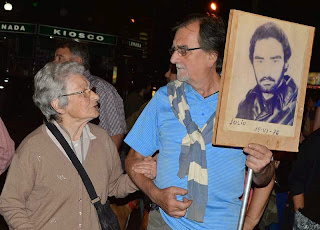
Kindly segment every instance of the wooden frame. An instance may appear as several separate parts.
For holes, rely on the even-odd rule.
[[[236,10],[231,10],[229,18],[229,21],[220,88],[219,99],[215,121],[213,138],[212,143],[216,145],[240,147],[244,147],[251,143],[258,143],[266,146],[271,150],[294,151],[298,151],[300,132],[303,115],[305,95],[306,91],[315,28]],[[271,50],[277,50],[276,45],[272,44],[277,42],[283,49],[279,48],[284,55],[279,59],[284,63],[281,67],[282,73],[277,75],[286,80],[279,80],[278,82],[272,78],[261,78],[261,67],[259,67],[260,60],[269,60],[273,68],[267,68],[268,71],[276,71],[275,63],[279,63],[276,60],[279,56],[266,58],[258,54],[258,49],[265,53]],[[292,100],[290,104],[292,108],[289,116],[285,111],[288,111],[289,101],[287,107],[283,107],[275,112],[269,113],[270,117],[261,115],[267,100],[258,100],[258,98],[264,98],[269,95],[278,95],[278,98],[287,98],[291,91],[294,91],[296,96]],[[283,32],[291,49],[291,57],[288,53],[284,43],[279,42],[278,38],[263,37],[257,38],[256,35],[265,24],[273,25]],[[271,44],[274,49],[268,49],[266,45],[262,45],[262,40],[272,40],[276,41]],[[269,33],[269,27],[265,30],[264,34]],[[274,83],[272,90],[268,88]]]

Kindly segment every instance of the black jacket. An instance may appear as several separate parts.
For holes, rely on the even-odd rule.
[[[304,207],[300,212],[307,217],[315,222],[320,224],[320,159],[320,128],[314,132],[310,136],[306,138],[299,148],[299,152],[296,160],[294,163],[292,171],[289,177],[289,182],[290,190],[293,196],[304,193]]]
[[[285,75],[283,79],[278,88],[271,99],[267,100],[264,99],[259,85],[257,85],[247,93],[246,98],[239,104],[238,111],[236,118],[251,120],[261,121],[280,124],[289,125],[293,125],[295,111],[298,92],[296,85],[291,77]]]

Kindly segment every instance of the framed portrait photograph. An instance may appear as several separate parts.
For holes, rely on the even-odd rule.
[[[289,151],[294,152],[298,151],[299,140],[303,115],[305,97],[315,28],[299,24],[236,10],[231,10],[229,18],[227,37],[224,55],[224,60],[221,78],[218,107],[214,126],[213,145],[244,147],[251,143],[256,143],[264,145],[273,150]]]

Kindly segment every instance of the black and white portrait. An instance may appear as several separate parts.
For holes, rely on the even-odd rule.
[[[293,124],[298,93],[298,88],[293,78],[287,74],[288,68],[290,68],[289,61],[292,53],[290,44],[287,36],[283,30],[274,22],[268,22],[256,28],[251,38],[249,48],[249,58],[253,69],[256,85],[248,91],[245,97],[239,104],[236,118],[274,123],[293,126]]]
[[[221,83],[216,120],[214,129],[213,144],[227,146],[244,147],[251,143],[259,143],[269,147],[269,149],[289,151],[297,151],[303,113],[305,94],[311,57],[312,47],[315,28],[309,26],[236,10],[231,10],[228,25],[228,31],[221,77]]]

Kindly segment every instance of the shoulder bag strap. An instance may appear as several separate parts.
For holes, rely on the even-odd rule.
[[[98,197],[93,185],[91,181],[84,168],[67,142],[61,133],[55,125],[47,121],[45,121],[45,123],[48,128],[56,138],[59,142],[67,154],[69,158],[78,172],[85,186],[90,197],[91,201],[97,209],[98,204],[100,201],[100,197]]]

